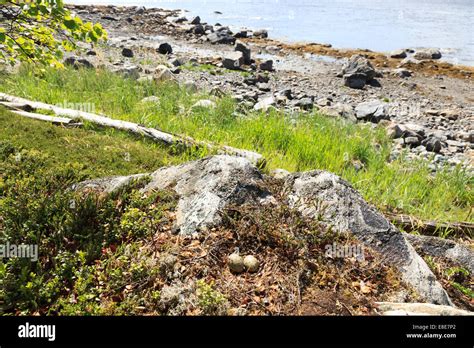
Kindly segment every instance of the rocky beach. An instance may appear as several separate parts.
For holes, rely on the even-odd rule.
[[[391,157],[396,158],[406,149],[413,158],[425,158],[431,161],[433,171],[439,164],[462,165],[472,170],[474,147],[474,67],[457,66],[441,61],[441,53],[435,49],[414,50],[409,48],[385,54],[366,50],[344,50],[332,48],[330,44],[303,44],[279,42],[271,39],[265,30],[242,29],[234,32],[218,23],[212,24],[202,22],[199,17],[187,17],[184,11],[137,7],[69,5],[82,19],[100,22],[109,33],[108,43],[90,52],[85,45],[82,57],[69,57],[68,63],[107,67],[138,79],[174,79],[193,88],[204,89],[217,94],[229,94],[243,106],[260,110],[275,108],[290,111],[305,111],[316,110],[325,115],[347,119],[348,122],[365,122],[374,127],[378,125],[386,128],[396,144]]]
[[[56,61],[43,52],[35,62],[32,55],[0,65],[0,248],[5,241],[9,255],[0,259],[0,307],[7,315],[190,316],[289,316],[474,315],[473,184],[474,172],[474,66],[453,65],[444,59],[445,49],[408,47],[390,52],[333,47],[330,43],[304,43],[276,40],[266,29],[233,27],[205,21],[193,12],[139,6],[67,5],[60,27],[83,28],[71,41],[57,42]],[[36,246],[36,259],[10,257],[10,245]],[[1,35],[16,13],[7,8],[0,12]]]

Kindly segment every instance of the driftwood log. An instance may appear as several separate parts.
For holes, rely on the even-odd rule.
[[[32,101],[22,98],[9,95],[4,93],[0,93],[0,104],[10,109],[16,110],[18,115],[34,118],[45,121],[53,122],[53,120],[37,116],[40,114],[26,115],[31,113],[27,111],[20,112],[17,110],[35,110],[39,109],[52,111],[56,116],[63,118],[67,118],[71,120],[78,120],[87,121],[100,126],[113,128],[125,131],[151,139],[169,146],[203,147],[212,150],[216,150],[217,153],[237,156],[246,158],[253,164],[262,167],[265,165],[265,160],[261,154],[247,150],[239,149],[228,146],[221,146],[201,141],[197,141],[190,137],[167,133],[154,128],[145,127],[141,125],[131,122],[113,119],[106,116],[90,113],[78,110],[63,108],[45,103]]]
[[[399,214],[384,213],[385,216],[394,224],[401,227],[407,232],[411,232],[415,231],[421,234],[435,236],[444,231],[458,237],[467,237],[472,238],[474,231],[474,223],[464,222],[449,222],[449,223],[433,221],[425,221],[412,216]]]
[[[23,111],[15,110],[11,110],[11,112],[16,114],[22,116],[38,120],[50,122],[54,124],[68,125],[74,123],[74,120],[68,118],[51,116],[47,115],[34,113]]]

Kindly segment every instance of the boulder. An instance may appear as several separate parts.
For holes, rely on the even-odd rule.
[[[389,119],[389,108],[387,103],[377,100],[372,101],[364,102],[357,105],[355,109],[357,119],[360,120],[369,121],[374,123],[378,123],[383,119]]]
[[[364,57],[360,55],[353,55],[348,61],[346,65],[342,68],[342,74],[344,78],[344,84],[351,88],[362,88],[369,81],[373,80],[376,75],[376,71],[368,60]],[[361,84],[364,83],[364,85]]]
[[[306,217],[317,219],[340,233],[351,232],[362,242],[380,253],[384,261],[397,267],[405,281],[414,287],[417,292],[429,302],[447,305],[452,305],[451,301],[443,288],[437,281],[434,275],[422,258],[418,255],[413,247],[407,242],[402,233],[374,208],[364,201],[360,194],[345,181],[339,177],[326,171],[317,170],[311,172],[291,174],[285,181],[284,188],[290,206],[297,209]]]
[[[334,105],[321,108],[319,111],[321,114],[333,117],[341,117],[348,120],[355,122],[357,119],[356,114],[352,106],[347,104],[336,103]]]
[[[244,57],[243,53],[239,51],[234,51],[236,52],[230,52],[225,55],[222,61],[223,67],[227,69],[234,70],[240,70],[242,65],[244,64]]]
[[[409,234],[405,233],[404,236],[416,250],[423,254],[428,256],[445,258],[458,264],[468,269],[471,274],[474,274],[474,250],[465,245],[457,243],[449,239],[430,236]]]
[[[90,189],[99,192],[112,193],[124,188],[144,178],[148,178],[147,183],[142,184],[141,193],[147,193],[157,190],[170,189],[175,191],[179,198],[176,214],[176,223],[181,235],[190,235],[197,232],[201,232],[218,225],[221,221],[221,212],[228,205],[257,204],[272,204],[276,201],[266,189],[263,177],[256,167],[243,157],[224,155],[217,155],[177,166],[163,167],[150,174],[143,174],[119,177],[113,177],[91,180],[74,185],[73,189],[78,190]]]
[[[430,48],[428,49],[424,49],[418,50],[414,53],[413,58],[419,60],[423,60],[440,59],[442,56],[441,52],[437,49]]]
[[[229,32],[225,31],[217,31],[211,33],[207,35],[207,38],[211,44],[235,44],[236,40]]]
[[[391,58],[398,59],[402,59],[407,57],[406,51],[402,49],[398,49],[400,50],[395,50],[391,52],[390,51],[389,57]]]
[[[71,190],[80,191],[91,191],[109,193],[107,194],[115,193],[122,189],[130,186],[147,176],[146,174],[135,174],[137,175],[123,176],[119,176],[102,178],[84,181],[73,185]]]
[[[365,75],[363,74],[347,74],[343,76],[344,85],[351,88],[356,89],[363,89],[366,84],[367,80]]]
[[[218,225],[221,220],[220,211],[228,205],[250,203],[260,204],[272,201],[272,196],[264,188],[263,178],[259,171],[244,158],[224,155],[218,155],[178,166],[162,168],[151,174],[151,181],[141,191],[148,192],[153,190],[171,188],[180,196],[177,209],[177,225],[180,230],[180,234],[187,235]]]
[[[251,50],[248,45],[240,41],[237,41],[235,45],[235,51],[242,52],[244,60],[244,64],[249,65],[252,63],[251,60]]]

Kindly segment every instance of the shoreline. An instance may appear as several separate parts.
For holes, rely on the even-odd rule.
[[[319,54],[334,57],[346,57],[351,53],[356,54],[365,53],[369,53],[375,56],[385,56],[389,55],[391,51],[406,50],[416,50],[433,48],[437,45],[426,46],[422,44],[417,46],[410,45],[403,47],[394,48],[390,50],[381,50],[369,48],[362,46],[357,47],[343,46],[336,46],[330,42],[316,42],[311,39],[300,40],[296,39],[292,39],[283,35],[276,35],[267,40],[275,44],[281,44],[288,48],[292,48],[298,50],[302,49],[307,52],[319,52]],[[102,4],[70,4],[72,5],[101,7],[108,7],[106,6],[137,8],[143,7],[149,10],[163,10],[177,12],[184,16],[187,15],[197,16],[201,15],[197,11],[184,8],[175,9],[164,6],[160,7],[156,7],[157,4],[166,5],[167,2],[149,5],[131,4],[124,5]],[[461,72],[459,76],[462,77],[462,72],[467,71],[474,75],[474,61],[469,61],[469,64],[465,63],[457,64],[449,60],[445,60],[443,55],[440,60],[436,61],[443,66],[439,67],[441,73],[445,73],[446,71],[450,70],[449,66],[452,66]],[[249,25],[242,26],[231,23],[231,19],[226,18],[225,21],[230,23],[224,25],[228,26],[232,29],[247,29],[251,31],[255,31],[261,29],[266,29],[264,24],[261,26],[255,25],[247,26]],[[442,48],[438,47],[442,51],[448,51],[453,48]],[[429,71],[431,67],[423,67],[423,70]],[[213,13],[219,12],[220,15],[226,15],[218,10]],[[454,60],[459,59],[455,56],[449,57]],[[217,17],[212,19],[221,22]],[[272,34],[269,26],[268,30],[270,35]],[[328,47],[332,49],[327,50]],[[317,46],[316,50],[314,46]]]
[[[474,67],[458,66],[436,60],[413,60],[413,53],[408,53],[407,58],[392,58],[382,53],[365,50],[340,50],[325,44],[311,44],[285,43],[269,38],[267,32],[244,30],[232,32],[228,27],[203,23],[199,17],[182,17],[183,10],[170,10],[137,6],[91,5],[68,5],[66,5],[86,21],[100,22],[109,33],[109,40],[104,53],[108,61],[91,56],[86,57],[95,65],[104,65],[115,71],[136,65],[137,77],[151,79],[157,70],[167,65],[173,78],[184,84],[190,81],[199,88],[228,94],[240,103],[254,109],[273,107],[281,108],[291,112],[298,110],[305,112],[316,110],[333,117],[339,117],[358,122],[377,123],[382,119],[389,132],[394,132],[395,158],[404,150],[408,150],[410,156],[432,159],[434,168],[439,164],[448,163],[455,165],[463,163],[472,169],[474,162]],[[344,85],[341,71],[352,55],[360,55],[376,70],[376,79],[358,90]],[[228,65],[235,53],[234,44],[237,40],[245,47],[250,57],[249,61],[235,69]],[[359,112],[375,105],[385,114],[375,122],[371,122]],[[125,48],[132,51],[133,58],[124,57],[119,51]],[[158,52],[161,44],[169,46],[169,52]],[[261,68],[264,63],[270,63],[268,68]],[[429,142],[436,143],[434,152]]]

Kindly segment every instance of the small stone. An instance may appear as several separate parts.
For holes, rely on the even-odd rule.
[[[273,60],[264,60],[266,61],[261,62],[259,66],[260,70],[265,71],[273,71]]]
[[[163,43],[161,44],[160,44],[157,50],[158,53],[163,54],[171,54],[173,51],[171,45],[167,43]]]
[[[267,30],[261,29],[263,30],[258,30],[253,32],[253,37],[258,38],[268,38],[268,34]]]
[[[239,255],[234,253],[229,256],[227,261],[229,268],[232,272],[239,273],[240,273],[244,271],[244,259]]]
[[[205,33],[205,29],[201,24],[197,24],[199,25],[196,25],[193,29],[194,34],[199,35],[204,35]]]
[[[275,170],[271,171],[270,175],[277,179],[281,179],[285,178],[291,174],[290,172],[284,169],[273,169]]]
[[[153,77],[154,81],[156,82],[160,82],[165,81],[174,80],[174,78],[173,74],[170,69],[169,69],[165,66],[158,66]]]
[[[414,147],[416,147],[420,145],[420,141],[418,137],[407,137],[404,139],[405,145],[406,145],[413,148]]]
[[[67,58],[66,58],[64,62],[65,65],[73,66],[75,69],[84,68],[94,68],[93,64],[91,63],[86,59],[80,57],[72,56]]]
[[[412,74],[413,73],[409,70],[402,68],[396,68],[393,73],[397,76],[403,78],[410,77]]]
[[[122,54],[124,57],[131,58],[135,55],[134,54],[132,50],[133,49],[127,48],[123,48],[122,50]]]
[[[387,103],[378,100],[366,101],[368,102],[359,103],[356,107],[356,115],[357,119],[362,120],[369,121],[374,123],[378,123],[383,119],[388,119],[390,118],[388,114],[389,110]]]
[[[258,271],[259,267],[259,261],[252,255],[248,255],[243,259],[243,263],[248,272],[254,273]]]
[[[430,152],[433,152],[438,153],[441,151],[442,145],[440,140],[435,137],[429,137],[422,141],[422,145],[425,146],[426,150]]]
[[[199,16],[197,16],[193,18],[190,22],[191,24],[196,25],[197,25],[201,23],[201,20]]]

